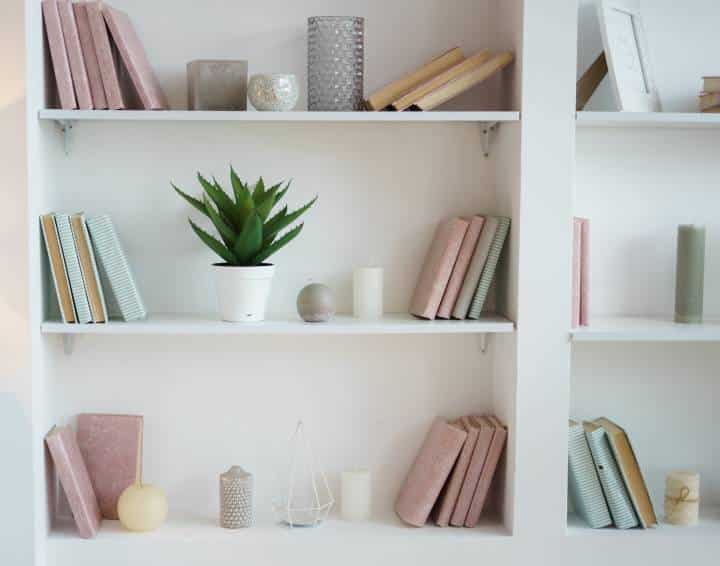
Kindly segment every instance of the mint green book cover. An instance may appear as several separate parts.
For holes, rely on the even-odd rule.
[[[482,274],[469,311],[468,318],[476,320],[480,318],[490,287],[494,278],[497,266],[510,228],[511,220],[505,217],[497,217],[498,223],[497,231],[489,252]]]
[[[570,420],[568,436],[569,490],[571,499],[578,515],[592,528],[604,528],[613,524],[609,509],[600,482],[585,434],[583,425]]]

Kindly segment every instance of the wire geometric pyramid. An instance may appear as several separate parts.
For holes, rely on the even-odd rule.
[[[323,470],[316,473],[316,467],[311,445],[304,432],[303,422],[299,420],[291,442],[291,460],[289,481],[281,496],[273,502],[274,511],[278,520],[292,528],[297,527],[314,527],[325,521],[334,503],[334,499]]]

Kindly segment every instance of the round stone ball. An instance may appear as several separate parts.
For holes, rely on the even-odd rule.
[[[137,483],[124,490],[119,499],[117,505],[119,520],[125,529],[135,532],[145,532],[155,530],[165,521],[168,511],[168,504],[167,499],[163,491],[151,485]]]
[[[329,321],[335,315],[335,303],[333,293],[327,286],[317,283],[313,283],[303,288],[300,292],[297,299],[297,308],[299,316],[306,322],[312,323]]]

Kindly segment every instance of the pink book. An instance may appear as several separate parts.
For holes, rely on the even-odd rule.
[[[101,516],[97,500],[90,479],[88,472],[77,444],[75,435],[70,427],[54,427],[47,435],[45,439],[59,479],[68,501],[80,536],[84,538],[92,538],[97,534],[101,521]]]
[[[450,520],[450,525],[457,527],[464,526],[481,473],[494,436],[495,430],[491,423],[485,418],[470,417],[469,421],[479,432],[478,437],[465,478]]]
[[[142,453],[143,416],[90,414],[80,414],[78,418],[78,444],[87,467],[91,482],[96,494],[102,515],[105,519],[117,519],[117,500],[125,489],[139,481]]]
[[[573,218],[573,246],[572,269],[572,313],[571,324],[572,328],[576,328],[580,326],[581,294],[581,223],[579,218]]]
[[[467,437],[460,454],[453,469],[452,473],[439,499],[435,509],[435,523],[441,527],[447,527],[450,523],[450,519],[458,499],[471,459],[479,434],[480,430],[472,424],[466,416],[454,423],[459,426],[467,433]]]
[[[507,437],[507,430],[496,417],[491,416],[487,418],[492,422],[494,429],[493,439],[476,489],[465,522],[465,526],[472,528],[477,525],[482,514],[492,481],[495,475],[500,458],[504,450],[505,444]]]
[[[106,24],[103,15],[103,9],[99,0],[86,2],[86,9],[93,42],[95,49],[108,108],[112,110],[118,110],[126,108],[118,76],[118,71],[110,42]]]
[[[80,2],[72,4],[74,12],[80,44],[87,74],[93,107],[96,109],[107,109],[108,107],[96,52],[91,33],[87,10],[85,2]]]
[[[151,66],[141,42],[127,14],[104,4],[102,11],[113,39],[120,53],[121,57],[144,109],[149,110],[168,110],[168,103],[166,97]]]
[[[434,319],[437,313],[458,256],[469,222],[458,218],[454,218],[441,223],[436,230],[433,242],[429,251],[413,297],[411,303],[410,313],[421,318]]]
[[[430,429],[396,500],[395,509],[399,517],[409,525],[419,527],[425,525],[433,507],[459,455],[467,436],[466,431],[447,423],[443,418],[437,418]]]
[[[66,110],[77,109],[77,105],[68,56],[57,4],[56,0],[42,0],[42,10],[55,79],[61,108]]]
[[[60,18],[67,53],[79,109],[86,110],[93,109],[92,97],[90,90],[89,81],[84,60],[74,13],[70,0],[57,0],[57,6]]]
[[[471,220],[464,238],[454,267],[444,295],[437,314],[437,318],[444,319],[450,319],[462,286],[472,258],[474,254],[485,220],[482,216],[475,216]]]
[[[580,311],[579,324],[582,326],[589,326],[589,299],[590,285],[589,281],[590,277],[589,270],[589,248],[590,244],[589,223],[589,219],[583,218],[581,221],[581,242],[580,265]]]

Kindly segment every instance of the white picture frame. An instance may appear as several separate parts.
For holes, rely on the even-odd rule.
[[[651,68],[649,54],[641,15],[631,0],[598,0],[598,14],[609,73],[619,111],[642,112],[662,112],[661,104]]]

